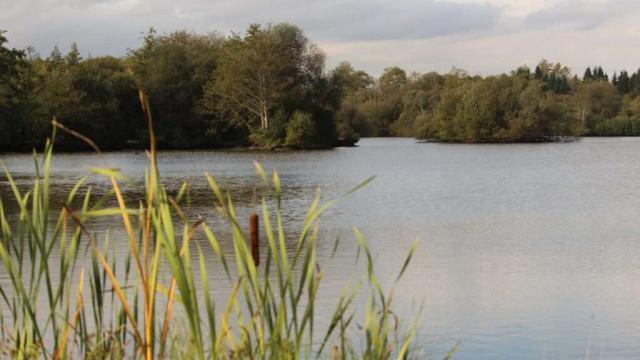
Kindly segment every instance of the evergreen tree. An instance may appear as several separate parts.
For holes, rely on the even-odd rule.
[[[560,79],[559,89],[558,93],[567,93],[570,89],[567,77],[566,76],[562,76]]]
[[[542,80],[542,79],[544,75],[542,70],[540,66],[538,64],[535,69],[534,78],[537,80]],[[590,74],[590,69],[589,72]]]
[[[621,93],[624,94],[629,93],[631,90],[631,85],[630,78],[627,72],[628,71],[622,70],[624,71],[621,71],[616,83],[615,81],[614,84]]]
[[[58,47],[59,46],[55,46],[47,59],[48,63],[49,62],[53,65],[59,65],[63,63],[64,61],[61,53]]]
[[[558,80],[555,73],[551,73],[547,82],[546,90],[552,90],[552,91],[557,93],[558,91]]]
[[[78,65],[79,63],[82,59],[80,55],[80,52],[78,48],[77,43],[74,42],[71,46],[70,50],[66,56],[65,59],[66,63],[70,65]]]
[[[21,116],[23,102],[25,95],[24,90],[25,88],[22,83],[23,77],[23,70],[26,65],[24,51],[8,48],[4,46],[8,40],[4,35],[4,31],[0,30],[0,149],[11,149],[17,147],[23,139],[24,132],[24,128]]]
[[[587,69],[585,71],[583,78],[584,81],[591,80],[593,79],[593,76],[592,71],[590,67],[587,67]]]
[[[630,91],[635,92],[636,92],[640,90],[640,69],[638,69],[635,73],[634,72],[630,78]]]

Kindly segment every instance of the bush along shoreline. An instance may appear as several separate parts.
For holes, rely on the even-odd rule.
[[[40,157],[34,155],[36,173],[28,190],[21,190],[6,167],[2,166],[12,191],[12,200],[4,196],[0,202],[0,263],[8,278],[0,284],[2,324],[0,353],[17,358],[93,358],[268,359],[333,358],[404,359],[421,358],[420,342],[416,337],[420,322],[418,315],[409,323],[401,322],[393,312],[393,291],[384,290],[377,279],[373,257],[361,233],[353,229],[366,270],[355,286],[350,286],[335,300],[333,310],[320,312],[315,306],[322,295],[323,266],[317,263],[318,218],[338,200],[323,202],[318,195],[311,205],[293,247],[286,245],[281,206],[283,185],[276,171],[269,176],[258,163],[255,170],[265,185],[261,201],[262,230],[268,249],[257,266],[230,196],[206,173],[214,203],[230,235],[230,240],[215,236],[223,231],[209,225],[207,219],[190,213],[188,184],[183,184],[174,197],[168,195],[157,167],[155,135],[150,131],[149,166],[145,175],[144,198],[136,203],[126,198],[120,187],[125,175],[105,164],[91,169],[92,174],[106,178],[112,186],[105,194],[96,195],[80,180],[70,191],[62,206],[52,205],[49,199],[54,140],[57,130],[78,138],[100,153],[94,142],[54,121],[54,134]],[[224,302],[215,301],[219,287],[207,275],[204,253],[215,257],[222,272],[233,285]],[[112,239],[93,228],[92,220],[108,216],[120,218],[123,239]],[[19,206],[20,217],[8,217],[4,210],[9,201]],[[395,281],[400,279],[409,265],[415,246],[414,242]],[[358,295],[367,298],[365,309],[355,308],[353,304]],[[207,250],[191,240],[197,232],[204,236]],[[114,243],[126,252],[124,256],[112,254]],[[318,325],[317,317],[323,317],[325,325]],[[152,130],[151,116],[147,113],[147,123]],[[369,179],[345,195],[366,185]],[[149,103],[141,96],[146,111]],[[232,246],[232,251],[223,251],[224,246]],[[183,321],[175,320],[179,312]],[[167,271],[168,277],[158,275]]]

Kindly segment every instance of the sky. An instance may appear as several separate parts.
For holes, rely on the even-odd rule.
[[[8,30],[9,45],[18,48],[33,46],[45,57],[56,44],[65,52],[72,42],[77,42],[84,56],[121,55],[141,44],[142,34],[152,26],[161,34],[177,30],[190,30],[200,33],[242,31],[251,23],[269,23],[288,22],[300,26],[308,37],[325,51],[330,67],[345,60],[373,75],[378,75],[388,66],[397,65],[409,71],[424,72],[432,71],[447,72],[454,67],[482,75],[506,72],[525,64],[533,67],[541,59],[561,62],[580,75],[587,66],[599,64],[608,72],[623,69],[634,71],[640,66],[640,1],[634,0],[291,0],[0,0],[0,29]]]

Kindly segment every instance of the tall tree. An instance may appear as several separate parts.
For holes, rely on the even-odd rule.
[[[619,91],[623,94],[625,94],[631,91],[632,87],[631,80],[626,70],[622,70],[619,75],[617,79],[617,82],[614,82],[614,84],[618,90]]]
[[[64,63],[64,59],[57,45],[52,49],[52,50],[47,60],[51,65],[56,66],[62,65]]]
[[[343,144],[348,145],[352,145],[356,143],[362,135],[367,135],[369,131],[367,124],[366,118],[359,108],[362,98],[366,98],[366,93],[371,90],[375,80],[370,75],[363,71],[357,70],[348,62],[342,62],[331,71],[330,76],[330,81],[334,89],[333,95],[338,106],[339,110],[336,115],[336,124],[339,141]]]
[[[385,68],[384,73],[380,76],[379,83],[380,91],[384,94],[388,94],[396,92],[403,88],[407,83],[408,80],[406,72],[402,69],[396,66]]]
[[[324,75],[324,54],[306,38],[301,30],[293,25],[283,24],[263,27],[253,23],[243,35],[236,34],[227,40],[221,52],[219,65],[206,91],[204,102],[205,107],[219,112],[222,116],[245,128],[252,133],[254,143],[273,140],[284,137],[284,127],[289,118],[295,111],[307,106],[313,108],[312,112],[320,111],[324,105],[317,102],[325,101],[328,82]],[[332,115],[328,115],[329,128],[334,127]],[[318,90],[325,95],[308,96]],[[313,120],[317,122],[319,118],[314,116]]]
[[[4,35],[5,31],[0,30],[0,148],[11,148],[19,145],[23,136],[23,124],[20,115],[24,95],[22,83],[21,73],[26,65],[24,52],[19,50],[7,48],[5,45],[8,41]]]
[[[149,98],[157,125],[157,138],[160,146],[171,147],[205,146],[215,144],[217,140],[216,131],[206,117],[201,116],[199,109],[204,87],[216,68],[223,38],[216,34],[200,35],[185,31],[179,31],[164,35],[158,35],[152,28],[147,34],[141,47],[132,51],[129,56],[129,64],[137,81],[138,87],[145,90]]]
[[[78,65],[82,59],[82,58],[76,42],[72,43],[71,47],[69,51],[65,57],[65,62],[69,65]]]
[[[583,80],[585,81],[594,79],[593,78],[593,75],[591,69],[591,67],[587,67],[583,76]]]
[[[542,80],[544,75],[542,69],[540,65],[537,65],[535,69],[534,78],[538,80]]]
[[[354,94],[358,91],[360,91],[370,87],[374,84],[374,80],[370,75],[363,71],[354,69],[354,68],[349,62],[342,62],[333,69],[330,75],[331,81],[336,90],[339,94],[341,98],[349,96]]]

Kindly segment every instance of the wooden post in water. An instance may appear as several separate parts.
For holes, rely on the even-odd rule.
[[[256,267],[259,266],[260,259],[259,252],[259,219],[257,214],[251,213],[249,217],[249,236],[251,244],[251,248],[253,260]]]

